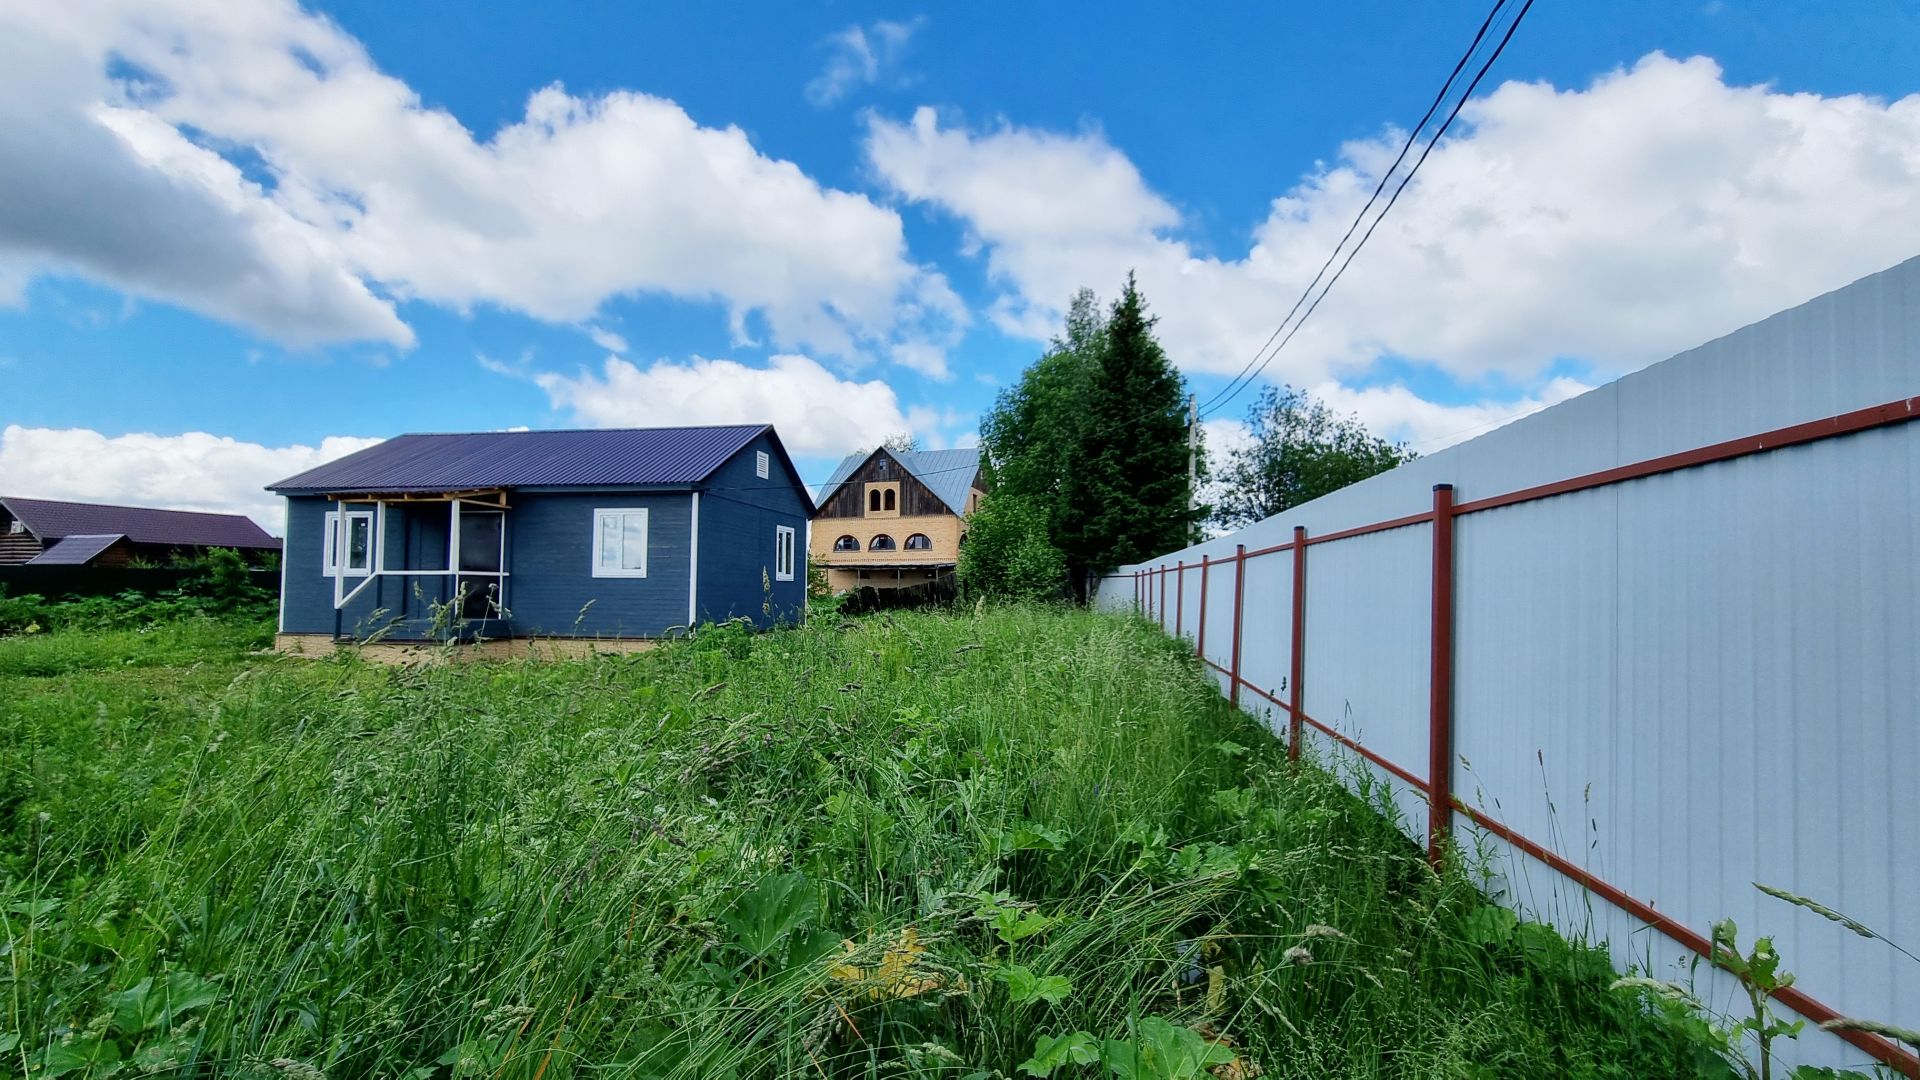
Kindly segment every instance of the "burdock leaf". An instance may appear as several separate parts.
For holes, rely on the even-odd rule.
[[[150,976],[127,990],[108,995],[113,1027],[124,1034],[136,1034],[169,1027],[182,1013],[217,1002],[221,995],[218,985],[190,972],[174,971],[157,981]]]
[[[1071,993],[1072,987],[1070,980],[1065,977],[1056,975],[1038,975],[1022,965],[1009,965],[997,971],[997,977],[1006,984],[1010,1000],[1016,1004],[1027,1004],[1040,999],[1057,1006]]]
[[[1099,1059],[1099,1045],[1095,1037],[1083,1030],[1059,1036],[1038,1036],[1032,1057],[1018,1065],[1019,1070],[1035,1077],[1048,1077],[1056,1068],[1066,1064],[1091,1064]]]
[[[721,916],[721,921],[733,932],[740,947],[756,958],[766,956],[791,932],[811,922],[820,912],[820,896],[803,874],[797,873],[770,876],[737,898],[732,907]]]

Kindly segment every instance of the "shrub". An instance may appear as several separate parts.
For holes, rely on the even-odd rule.
[[[1055,599],[1063,595],[1067,586],[1065,556],[1048,538],[1046,515],[1033,502],[1015,495],[987,497],[969,517],[966,541],[960,551],[957,574],[960,591],[971,599],[985,598],[1030,601]]]

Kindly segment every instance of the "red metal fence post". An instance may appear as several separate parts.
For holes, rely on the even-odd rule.
[[[1431,622],[1429,795],[1428,848],[1429,860],[1439,866],[1452,817],[1452,685],[1453,669],[1454,501],[1452,484],[1436,484],[1433,489],[1432,532],[1432,599]]]
[[[1241,653],[1245,568],[1245,543],[1236,545],[1236,567],[1230,674],[1230,703],[1237,708],[1240,700],[1241,678]]]
[[[1201,575],[1197,633],[1196,638],[1196,656],[1205,661],[1206,609],[1207,605],[1209,556],[1203,554],[1201,565]]]
[[[1156,605],[1156,613],[1160,627],[1164,633],[1165,627],[1164,611],[1166,604],[1166,568],[1162,566],[1156,569],[1159,583],[1159,593]]]
[[[1305,608],[1304,593],[1306,581],[1306,528],[1297,524],[1293,531],[1293,574],[1292,597],[1291,648],[1289,683],[1289,725],[1288,758],[1297,761],[1300,755],[1303,730],[1302,712],[1303,702]]]
[[[1184,559],[1177,562],[1176,572],[1176,613],[1175,636],[1179,637],[1183,635],[1184,599]]]

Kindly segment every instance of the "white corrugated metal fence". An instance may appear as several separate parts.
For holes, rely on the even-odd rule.
[[[1799,984],[1781,1001],[1816,1020],[1832,1011],[1920,1028],[1920,966],[1886,945],[1758,892],[1755,880],[1816,898],[1918,952],[1920,945],[1920,445],[1920,342],[1920,262],[1918,258],[1477,438],[1220,538],[1122,570],[1100,582],[1097,604],[1140,611],[1196,643],[1226,691],[1286,735],[1296,673],[1306,742],[1323,755],[1350,757],[1385,781],[1413,836],[1427,837],[1434,738],[1450,739],[1451,826],[1462,841],[1484,840],[1509,903],[1574,935],[1608,939],[1617,959],[1672,978],[1690,965],[1714,921],[1731,915],[1746,938],[1771,933]],[[1435,485],[1452,485],[1451,607],[1435,621]],[[1789,1056],[1816,1063],[1869,1063],[1892,1044],[1845,1043],[1810,1026]],[[1306,529],[1302,667],[1293,671],[1294,528]],[[1701,962],[1701,985],[1725,1001],[1733,984]],[[1436,648],[1452,694],[1433,695]]]

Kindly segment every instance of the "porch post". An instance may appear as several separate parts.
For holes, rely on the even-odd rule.
[[[447,602],[456,604],[460,602],[459,592],[460,584],[459,574],[461,522],[461,501],[456,498],[450,503],[449,571],[450,584]]]

